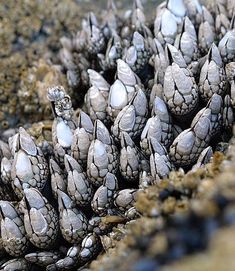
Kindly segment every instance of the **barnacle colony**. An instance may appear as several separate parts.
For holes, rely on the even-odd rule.
[[[0,255],[6,253],[12,258],[9,262],[6,256],[0,266],[4,270],[31,270],[36,264],[47,270],[68,270],[84,265],[97,256],[105,245],[103,236],[109,233],[115,223],[125,223],[141,216],[134,206],[138,196],[138,192],[148,186],[161,183],[174,170],[181,168],[194,171],[210,160],[218,143],[231,136],[233,121],[235,58],[235,43],[234,18],[230,11],[233,3],[219,4],[208,9],[195,0],[166,1],[157,7],[156,18],[152,23],[146,21],[142,4],[136,0],[131,11],[121,16],[112,1],[108,1],[108,8],[101,24],[92,12],[84,19],[81,30],[72,38],[62,37],[62,48],[60,52],[61,68],[66,74],[72,96],[68,95],[62,86],[53,86],[47,90],[47,97],[50,102],[54,117],[52,128],[52,142],[37,143],[22,126],[7,142],[0,141],[1,177],[0,198],[1,230]],[[83,105],[75,113],[73,107],[73,96],[85,94]],[[104,224],[102,218],[112,217],[112,222]]]

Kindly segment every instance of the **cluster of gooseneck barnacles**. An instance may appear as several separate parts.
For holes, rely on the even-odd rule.
[[[136,0],[131,11],[126,12],[121,18],[112,1],[108,1],[108,8],[103,17],[103,23],[99,24],[94,14],[90,12],[82,24],[82,30],[70,39],[65,37],[61,39],[63,47],[60,52],[61,67],[67,75],[68,83],[74,94],[80,89],[86,91],[83,107],[75,114],[71,99],[62,86],[55,86],[48,89],[47,97],[50,102],[54,116],[52,131],[52,141],[39,146],[24,128],[20,128],[17,133],[9,138],[8,143],[0,140],[1,181],[0,194],[0,242],[0,270],[30,270],[32,266],[38,265],[47,270],[69,270],[83,266],[102,251],[102,236],[111,231],[115,223],[125,223],[140,216],[134,206],[139,191],[168,177],[171,171],[180,168],[193,171],[209,161],[220,142],[228,138],[234,121],[233,108],[235,101],[235,34],[233,13],[234,1],[226,0],[207,8],[195,0],[169,0],[158,6],[154,23],[147,22],[140,1]]]

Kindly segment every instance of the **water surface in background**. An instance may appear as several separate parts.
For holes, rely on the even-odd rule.
[[[94,10],[94,12],[98,12],[99,9],[105,9],[107,5],[107,0],[76,0],[77,3],[81,6],[84,11]],[[147,20],[151,19],[147,16],[150,15],[152,16],[155,15],[155,11],[158,4],[159,4],[164,1],[162,0],[141,0],[141,2],[143,6],[145,11],[146,18]],[[114,1],[115,5],[116,3],[117,8],[124,9],[129,9],[132,7],[133,1],[131,0],[127,1],[123,0],[118,0],[120,1]]]

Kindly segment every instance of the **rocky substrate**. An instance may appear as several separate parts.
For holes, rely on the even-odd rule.
[[[142,217],[124,226],[116,227],[110,235],[104,238],[104,242],[107,247],[107,252],[91,263],[89,270],[165,270],[233,270],[234,266],[233,257],[230,250],[234,246],[231,237],[235,229],[234,225],[235,221],[235,181],[234,177],[235,169],[235,147],[233,139],[229,147],[226,157],[219,152],[215,154],[212,162],[192,173],[186,174],[182,172],[172,172],[169,179],[162,182],[161,185],[153,186],[140,193],[136,203],[136,207]],[[187,256],[192,253],[194,256]]]

